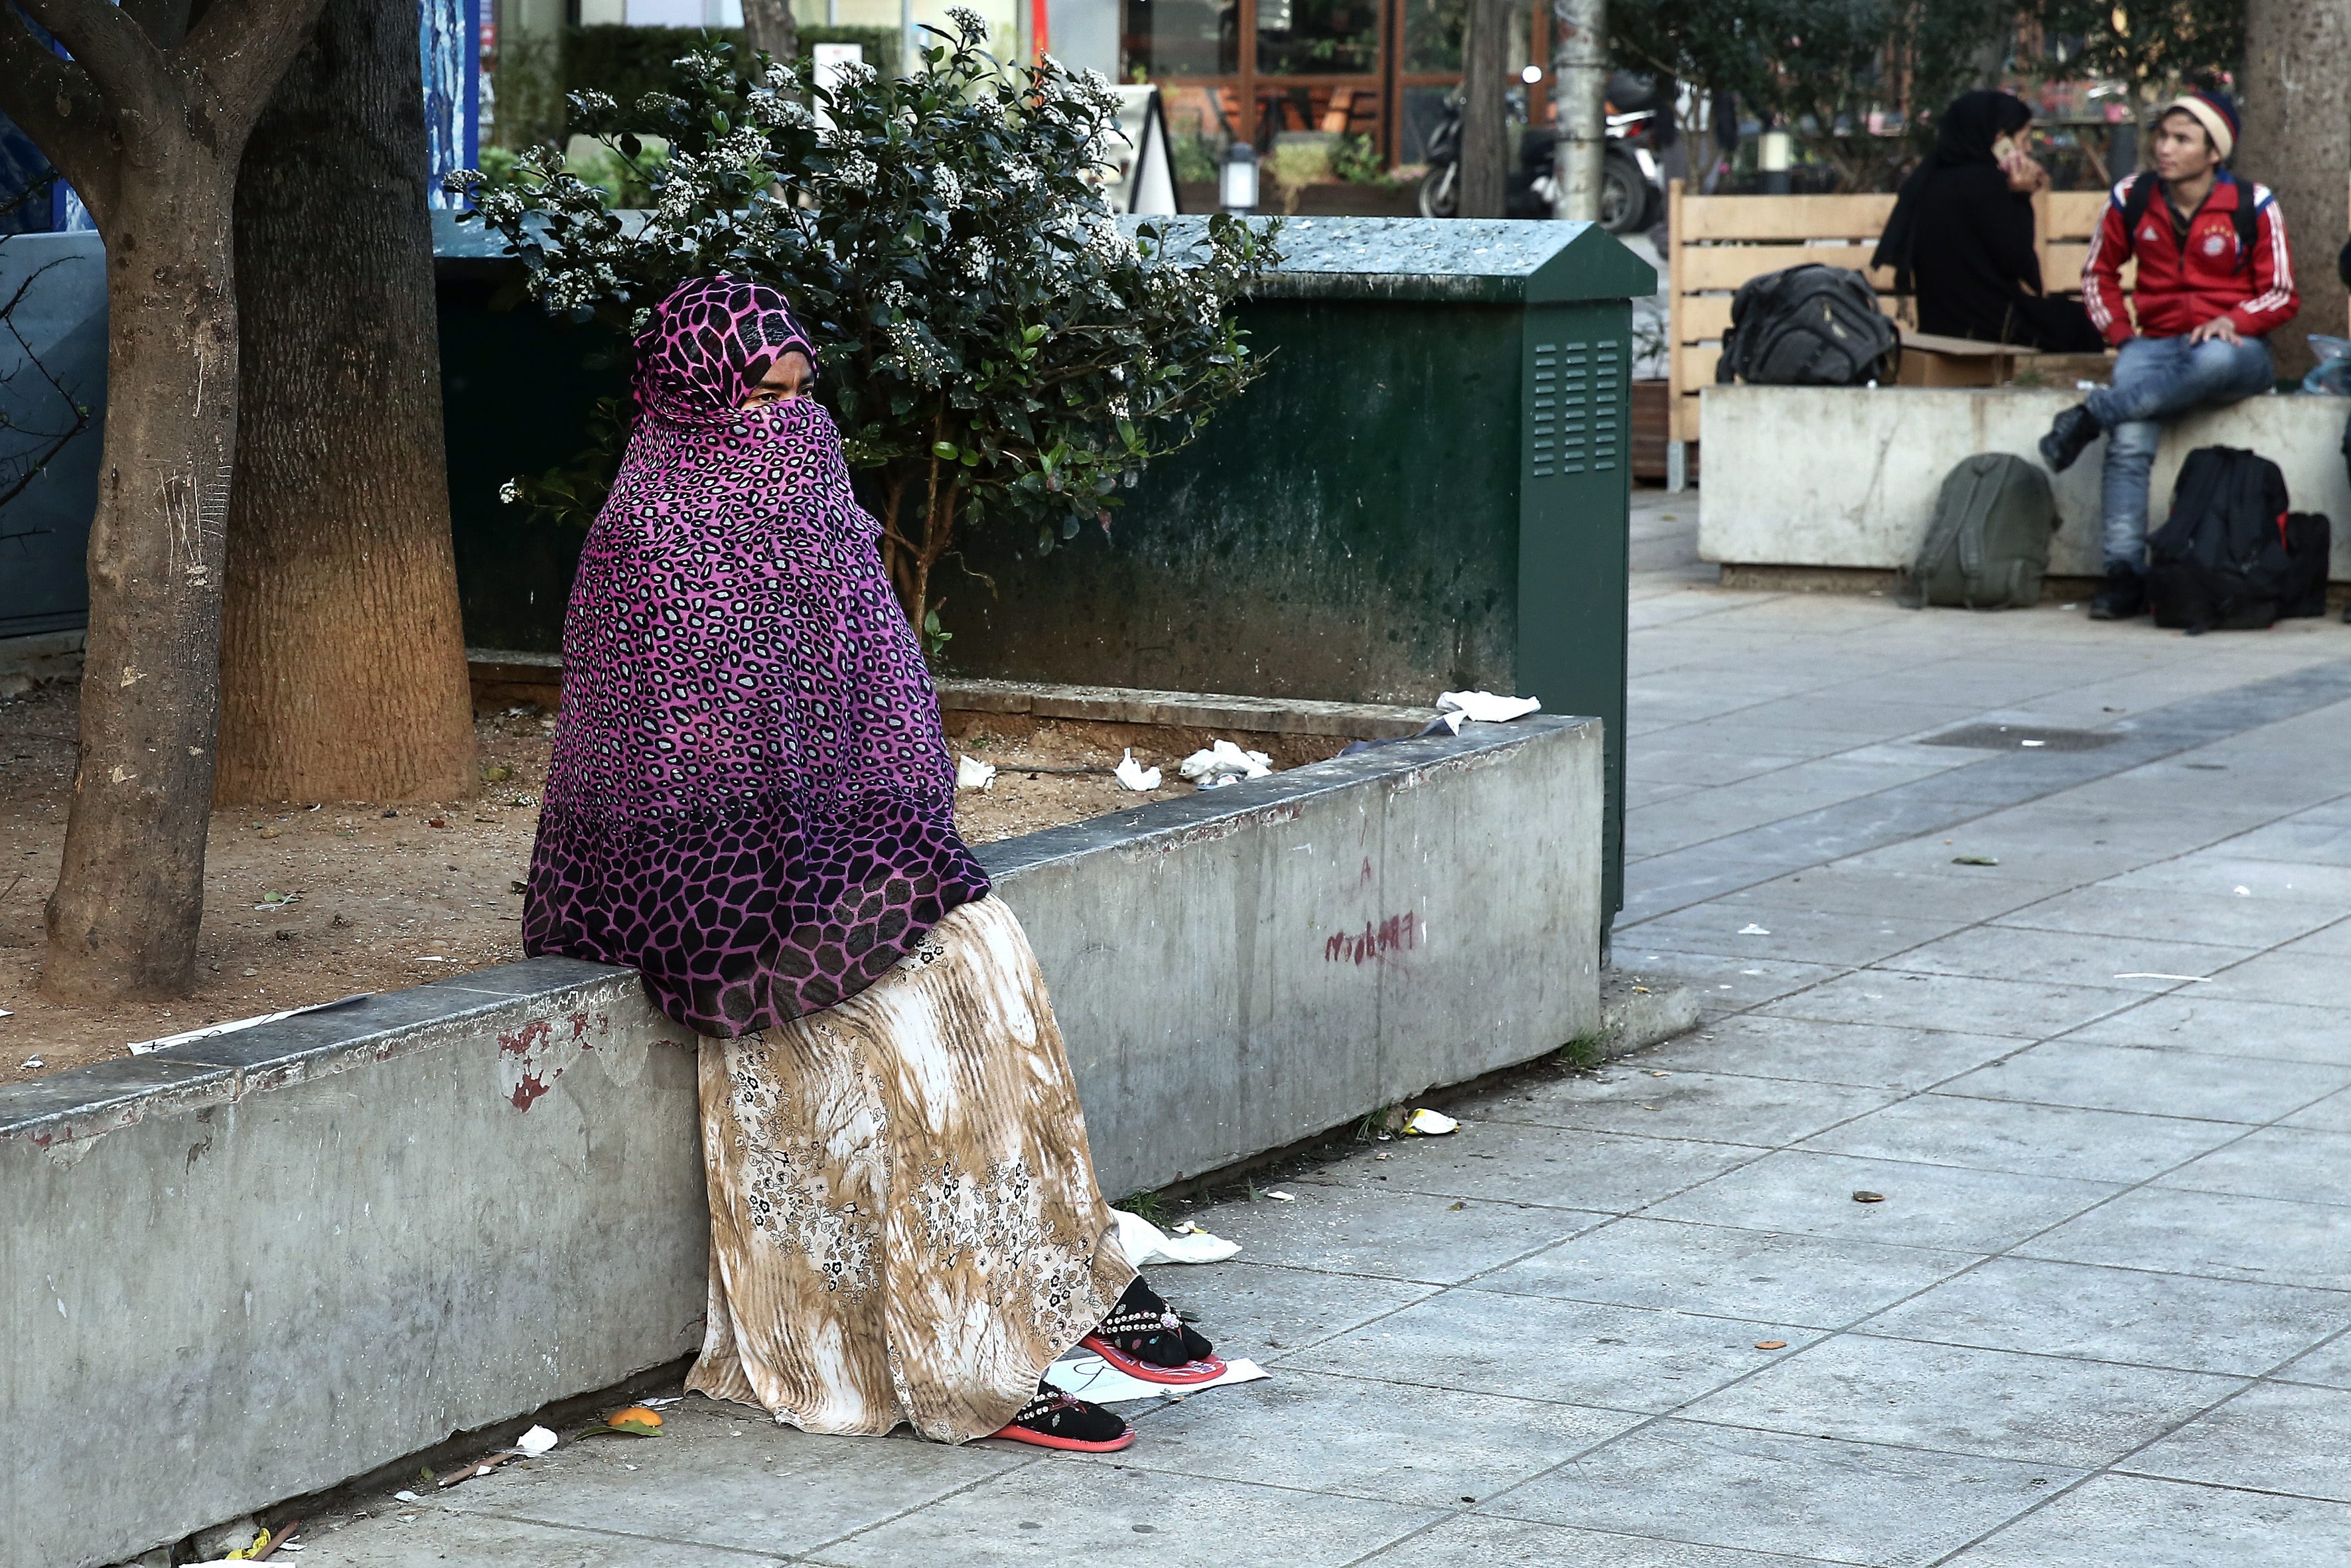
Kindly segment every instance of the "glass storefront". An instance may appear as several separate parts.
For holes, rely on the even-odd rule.
[[[1263,152],[1284,131],[1322,131],[1364,138],[1387,164],[1418,162],[1447,94],[1458,86],[1468,0],[1122,0],[1122,77],[1128,81],[1160,84],[1183,179],[1207,178],[1226,144],[1244,138]],[[1510,57],[1512,69],[1548,54],[1548,7],[1538,5],[1518,14]],[[1548,116],[1544,81],[1530,92],[1529,112],[1539,120]]]

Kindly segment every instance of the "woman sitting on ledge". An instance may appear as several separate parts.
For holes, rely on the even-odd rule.
[[[722,276],[688,281],[658,305],[635,343],[637,421],[620,472],[583,548],[565,627],[562,706],[527,893],[525,950],[634,967],[666,1015],[700,1034],[700,1114],[712,1220],[707,1335],[689,1387],[755,1405],[809,1432],[883,1435],[901,1423],[948,1444],[992,1435],[1057,1448],[1107,1452],[1134,1441],[1118,1416],[1041,1384],[1044,1368],[1081,1341],[1123,1372],[1164,1384],[1207,1382],[1224,1366],[1135,1275],[1097,1185],[1071,1073],[1026,935],[955,831],[953,770],[924,658],[877,557],[878,525],[853,500],[837,426],[813,397],[815,351],[775,289]]]
[[[2025,152],[2020,139],[2032,117],[2023,101],[2004,92],[1971,91],[1953,101],[1939,119],[1938,147],[1905,182],[1871,265],[1895,269],[1896,293],[1915,294],[1920,332],[2011,344],[2056,352],[2103,353],[2105,344],[2078,299],[2043,295],[2031,195],[2049,183],[2047,172]]]

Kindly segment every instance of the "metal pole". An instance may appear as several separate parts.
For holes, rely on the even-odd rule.
[[[1606,134],[1605,92],[1608,75],[1606,0],[1554,0],[1554,68],[1557,129],[1555,176],[1558,193],[1554,215],[1564,220],[1598,221]]]

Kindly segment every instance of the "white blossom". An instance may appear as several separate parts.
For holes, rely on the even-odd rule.
[[[852,61],[840,64],[834,70],[835,91],[870,86],[877,80],[877,74],[873,67],[862,61]]]
[[[498,492],[499,499],[503,504],[513,505],[521,500],[521,493],[517,479],[509,478],[501,485]]]
[[[964,204],[965,193],[961,181],[952,170],[942,164],[933,168],[931,176],[933,187],[940,201],[952,211]]]
[[[832,182],[843,186],[855,189],[867,189],[872,186],[878,172],[876,165],[860,152],[838,161],[827,173]]]
[[[985,280],[988,276],[995,261],[994,253],[986,241],[975,239],[966,249],[962,267],[967,277],[975,280]]]
[[[948,8],[947,18],[956,27],[965,43],[971,44],[984,43],[990,31],[987,19],[976,11],[966,6],[956,5]]]

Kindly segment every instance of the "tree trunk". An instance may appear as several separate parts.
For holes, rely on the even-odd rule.
[[[2346,189],[2351,189],[2351,79],[2344,69],[2351,56],[2351,0],[2247,0],[2242,133],[2231,167],[2273,187],[2287,224],[2289,245],[2296,245],[2294,274],[2304,301],[2296,322],[2272,336],[2280,380],[2298,378],[2314,362],[2305,334],[2340,335],[2346,330],[2346,295],[2333,261],[2346,227]]]
[[[1512,9],[1510,0],[1470,0],[1464,37],[1464,72],[1461,89],[1463,120],[1461,139],[1458,215],[1464,217],[1504,216],[1510,151],[1507,110],[1507,65]]]
[[[78,766],[57,887],[47,904],[44,994],[66,1004],[184,994],[193,980],[212,788],[226,513],[236,434],[238,341],[229,214],[233,170],[192,142],[152,152],[152,166],[110,204],[107,225],[109,271],[109,392],[99,493],[88,548],[89,604]]]
[[[243,378],[221,658],[222,715],[216,798],[221,803],[451,798],[472,786],[474,737],[452,544],[444,444],[416,0],[328,0],[312,39],[288,70],[247,143],[235,204]]]
[[[789,0],[743,0],[745,47],[752,53],[765,52],[778,63],[789,63],[798,57],[797,23]]]
[[[1593,223],[1599,219],[1606,135],[1606,83],[1609,71],[1605,0],[1554,0],[1554,99],[1559,133],[1555,153],[1556,217]]]

